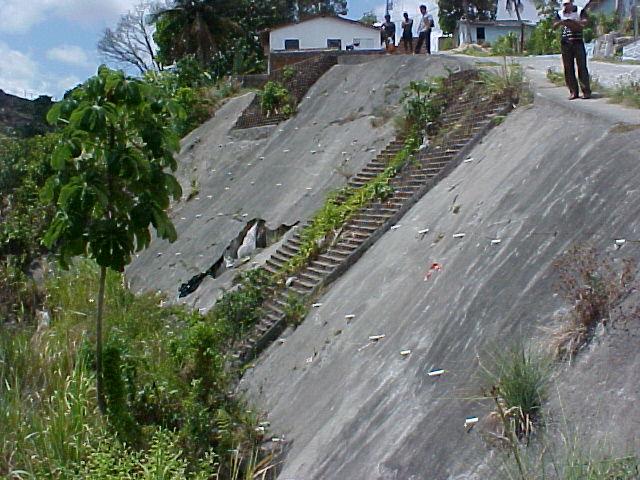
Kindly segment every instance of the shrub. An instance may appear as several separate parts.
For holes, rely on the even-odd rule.
[[[290,93],[281,83],[273,81],[269,81],[265,85],[259,95],[263,114],[268,117],[272,115],[282,114],[286,116],[289,116],[293,114],[294,110],[295,101]]]
[[[501,56],[506,55],[513,55],[519,52],[519,37],[515,33],[511,32],[506,35],[499,37],[493,45],[492,50],[492,54]]]
[[[564,359],[572,359],[584,345],[590,341],[598,325],[609,323],[612,309],[635,287],[636,264],[628,258],[618,262],[609,256],[597,252],[592,246],[575,246],[570,249],[558,260],[553,264],[559,275],[559,280],[556,286],[557,293],[571,305],[569,313],[564,317],[563,322],[553,333],[554,338],[552,345],[555,355]]]
[[[296,327],[302,322],[308,311],[308,309],[302,297],[293,293],[288,296],[284,310],[284,317],[287,324]]]
[[[527,45],[527,50],[532,54],[539,55],[560,53],[560,37],[561,33],[560,29],[553,29],[554,17],[547,17],[538,23],[532,33]]]

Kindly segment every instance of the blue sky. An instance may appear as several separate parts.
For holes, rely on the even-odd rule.
[[[43,94],[60,98],[64,92],[94,74],[98,65],[102,63],[95,46],[105,27],[114,27],[120,16],[139,4],[141,0],[0,0],[1,17],[0,26],[0,89],[12,94],[30,98]],[[366,11],[374,10],[381,17],[384,12],[384,0],[350,0],[348,4],[349,12],[348,17],[358,19]],[[404,9],[413,16],[417,14],[418,0],[396,0],[394,18],[399,17]],[[428,0],[427,5],[435,7],[433,0]]]

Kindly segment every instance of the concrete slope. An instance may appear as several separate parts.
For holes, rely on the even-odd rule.
[[[284,343],[275,343],[246,374],[241,385],[270,416],[273,434],[281,434],[291,443],[280,480],[481,479],[495,478],[486,463],[489,454],[474,429],[468,434],[463,427],[466,416],[484,416],[492,404],[473,399],[481,392],[477,356],[495,347],[503,348],[518,339],[545,340],[540,327],[549,325],[554,313],[565,306],[553,294],[554,272],[550,264],[571,244],[590,242],[601,248],[612,246],[615,238],[638,239],[640,224],[640,132],[637,126],[621,128],[605,117],[593,117],[537,95],[535,105],[517,109],[471,153],[471,161],[464,163],[428,194],[398,223],[399,227],[383,236],[350,270],[329,289],[299,328],[288,335]],[[640,371],[629,367],[623,371],[632,377],[618,382],[628,388],[625,395],[610,392],[611,409],[630,412],[636,395],[629,388],[640,383]],[[563,378],[575,397],[605,387],[582,366],[579,384],[569,373]],[[593,430],[601,435],[628,436],[640,427],[639,418],[627,416],[624,422]],[[616,255],[638,257],[638,244],[627,243]],[[629,365],[637,364],[638,348],[627,347]],[[435,367],[447,369],[445,377],[433,378],[426,374]],[[430,266],[436,262],[443,266],[425,281]],[[370,335],[387,335],[381,341],[369,342]],[[589,360],[606,362],[607,354]],[[429,227],[426,237],[417,232]]]
[[[174,298],[180,284],[205,271],[220,259],[228,245],[255,219],[265,220],[268,227],[274,229],[284,225],[290,226],[310,217],[322,204],[328,192],[345,184],[347,176],[357,171],[391,140],[394,125],[390,118],[375,128],[372,122],[385,105],[398,105],[403,88],[412,80],[423,79],[429,75],[446,75],[448,69],[458,69],[469,63],[463,59],[427,58],[420,56],[395,56],[357,65],[337,65],[319,80],[302,103],[296,116],[279,126],[237,131],[230,130],[242,111],[251,102],[251,95],[230,100],[210,121],[185,138],[180,156],[180,175],[186,197],[193,196],[174,205],[172,214],[180,239],[173,244],[157,240],[136,258],[128,269],[127,274],[134,290],[159,290]],[[196,307],[209,308],[223,283],[208,281],[206,290],[182,301]]]

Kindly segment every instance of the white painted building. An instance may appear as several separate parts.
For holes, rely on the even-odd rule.
[[[360,50],[374,50],[381,49],[380,32],[377,28],[367,26],[359,22],[339,17],[329,16],[325,17],[315,17],[296,23],[273,28],[269,33],[269,51],[328,49],[333,48],[343,50],[349,49]]]
[[[495,20],[479,21],[459,21],[454,35],[458,45],[473,43],[482,44],[493,44],[502,36],[512,33],[519,37],[521,32],[521,24],[513,7],[508,9],[506,0],[498,0]],[[525,38],[528,38],[535,27],[540,20],[540,16],[534,4],[533,0],[522,0],[519,9],[520,17],[524,26]]]

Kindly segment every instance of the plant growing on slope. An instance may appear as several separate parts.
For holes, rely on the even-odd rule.
[[[611,311],[635,287],[636,269],[635,263],[629,259],[624,259],[617,265],[611,257],[599,253],[591,246],[574,246],[565,253],[554,265],[559,274],[559,281],[556,287],[557,293],[572,306],[563,323],[554,331],[552,347],[555,355],[563,359],[572,359],[592,337],[598,325],[609,323]]]
[[[300,324],[306,315],[308,310],[306,305],[302,297],[293,293],[288,296],[284,309],[284,313],[286,324],[296,327]]]
[[[281,114],[288,116],[292,115],[294,111],[294,101],[289,91],[279,82],[269,81],[264,87],[262,91],[259,93],[262,111],[267,117],[274,115]]]
[[[43,239],[45,246],[58,250],[60,262],[66,266],[74,256],[85,255],[94,258],[101,268],[96,323],[96,369],[98,406],[102,412],[106,411],[102,379],[102,323],[106,269],[122,271],[129,262],[133,253],[147,247],[151,240],[149,228],[152,224],[159,237],[173,242],[178,236],[166,212],[172,198],[179,199],[181,195],[180,184],[166,169],[175,170],[177,166],[173,155],[179,148],[179,141],[171,127],[171,121],[184,115],[174,102],[165,98],[157,89],[138,80],[126,78],[123,73],[101,66],[97,74],[52,108],[47,117],[49,122],[62,127],[62,138],[51,158],[51,165],[56,172],[46,183],[41,198],[57,207],[55,216]]]

